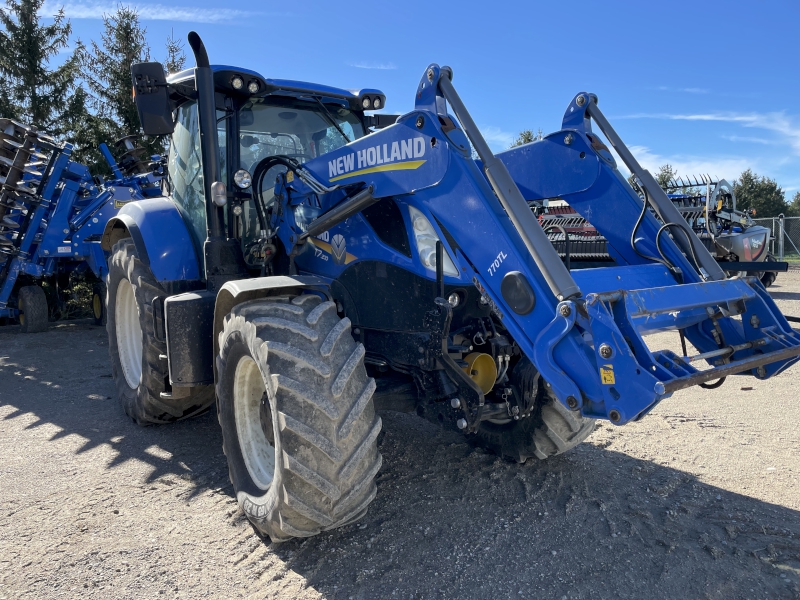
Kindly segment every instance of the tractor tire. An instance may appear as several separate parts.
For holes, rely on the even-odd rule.
[[[197,415],[207,409],[214,401],[213,385],[189,388],[176,388],[174,395],[167,386],[169,382],[167,362],[159,357],[167,353],[166,344],[155,337],[152,303],[155,297],[165,295],[149,268],[140,261],[133,240],[126,237],[113,246],[109,262],[106,327],[108,334],[113,378],[116,385],[119,399],[126,414],[139,425],[164,424]]]
[[[777,277],[777,273],[775,272],[766,271],[759,274],[760,279],[765,288],[770,287],[775,281]],[[774,256],[770,253],[768,253],[765,259],[765,262],[777,262]]]
[[[106,326],[107,320],[106,300],[107,292],[105,283],[101,282],[97,282],[93,284],[92,293],[92,307],[94,322],[95,325],[100,326]]]
[[[594,419],[584,417],[577,411],[572,411],[565,407],[546,390],[535,368],[525,360],[519,364],[512,375],[512,384],[523,394],[528,393],[535,397],[537,406],[530,416],[516,421],[498,422],[483,421],[473,439],[475,443],[507,459],[522,463],[533,457],[541,460],[567,452],[585,440],[594,430],[596,423]]]
[[[27,333],[33,333],[46,331],[48,327],[48,308],[47,299],[44,290],[39,286],[25,286],[19,289],[17,302],[20,313],[19,320],[22,332]]]
[[[294,297],[278,297],[249,301],[236,306],[226,318],[219,340],[219,354],[217,358],[217,405],[230,476],[239,505],[258,532],[276,542],[310,536],[360,520],[377,493],[374,479],[382,464],[376,441],[381,429],[381,419],[375,415],[372,398],[376,385],[366,374],[363,345],[354,341],[350,333],[350,320],[338,318],[334,303],[311,294]]]

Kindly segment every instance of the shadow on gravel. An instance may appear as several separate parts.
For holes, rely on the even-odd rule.
[[[418,598],[800,598],[800,513],[711,486],[686,473],[586,443],[562,457],[517,466],[470,447],[462,437],[410,415],[384,412],[383,467],[378,476],[378,496],[360,523],[312,538],[278,545],[265,542],[234,549],[245,554],[234,563],[246,572],[253,598],[260,598],[294,573],[327,599]],[[0,332],[0,407],[15,407],[4,419],[35,418],[29,428],[55,426],[52,440],[74,435],[84,440],[79,453],[107,443],[116,453],[107,468],[135,458],[153,468],[147,480],[188,479],[195,494],[208,488],[225,489],[228,482],[219,429],[213,413],[167,427],[139,428],[126,419],[113,396],[104,330],[87,326],[61,326],[43,334],[28,336]]]
[[[378,477],[378,496],[361,523],[308,540],[272,545],[273,551],[325,598],[680,598],[800,598],[800,513],[710,486],[685,473],[586,443],[567,455],[517,466],[468,446],[461,436],[444,431],[411,415],[383,413],[385,436],[381,449],[385,463]]]
[[[772,298],[776,300],[800,300],[800,292],[788,292],[774,291],[770,288],[769,293]]]
[[[14,410],[5,414],[2,419],[35,418],[26,429],[53,425],[57,431],[48,439],[53,441],[70,436],[79,436],[83,442],[77,453],[84,453],[104,444],[114,449],[114,457],[105,467],[110,468],[133,459],[144,462],[152,468],[146,483],[158,481],[170,485],[177,478],[187,480],[192,487],[192,496],[210,487],[224,487],[228,485],[227,465],[221,449],[222,441],[214,410],[193,419],[164,427],[139,427],[126,417],[118,403],[111,375],[106,333],[103,328],[81,323],[52,324],[49,332],[26,335],[11,327],[0,329],[0,407],[11,406]]]

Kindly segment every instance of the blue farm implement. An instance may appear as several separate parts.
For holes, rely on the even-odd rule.
[[[38,284],[43,280],[67,281],[71,272],[90,271],[99,282],[105,279],[108,269],[100,238],[107,221],[116,214],[123,205],[133,200],[161,194],[157,176],[146,172],[123,174],[105,145],[100,146],[113,172],[113,178],[107,181],[94,180],[87,167],[70,160],[72,146],[57,142],[48,136],[8,119],[0,119],[0,318],[19,319],[24,331],[39,331],[47,327],[48,307],[44,291]],[[98,309],[102,308],[98,294],[94,304],[96,318],[101,319]],[[137,153],[126,153],[128,160]],[[129,165],[138,170],[134,160]]]
[[[211,65],[198,35],[188,36],[198,66],[167,77],[158,62],[132,65],[137,107],[146,135],[172,135],[166,172],[169,196],[127,204],[107,223],[101,243],[109,255],[107,326],[115,384],[125,412],[140,424],[170,422],[199,413],[216,402],[231,479],[240,507],[256,527],[275,541],[318,533],[360,519],[376,492],[374,478],[382,462],[375,442],[382,426],[373,406],[406,407],[511,460],[542,459],[567,451],[587,438],[599,418],[621,425],[640,418],[675,391],[694,385],[714,386],[735,373],[767,380],[792,365],[800,354],[800,335],[793,330],[756,277],[725,278],[725,273],[650,174],[643,170],[598,108],[595,96],[581,92],[570,102],[560,130],[534,143],[493,155],[454,88],[451,69],[430,64],[415,91],[415,109],[399,117],[364,113],[384,107],[384,94],[371,88],[353,91],[303,82],[269,79],[243,68]],[[608,259],[602,268],[570,269],[565,266],[530,207],[548,198],[562,198],[604,237]],[[595,126],[642,184],[642,200],[621,174]],[[682,352],[649,347],[647,333],[673,330]]]

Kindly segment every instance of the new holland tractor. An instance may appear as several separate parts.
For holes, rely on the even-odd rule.
[[[145,134],[171,134],[167,173],[170,196],[127,204],[105,228],[102,245],[110,253],[107,304],[112,372],[126,413],[140,424],[172,422],[201,412],[216,402],[230,474],[239,505],[256,528],[276,541],[318,533],[359,520],[376,494],[375,476],[382,464],[376,441],[382,424],[373,407],[413,403],[418,414],[469,436],[474,442],[512,460],[543,459],[569,450],[586,438],[599,418],[620,426],[638,419],[674,392],[739,373],[765,380],[789,367],[800,354],[800,340],[756,278],[728,279],[649,174],[640,167],[598,109],[596,96],[581,92],[570,102],[561,129],[540,142],[493,156],[453,86],[451,69],[431,64],[422,74],[412,111],[398,118],[364,113],[384,107],[385,95],[374,89],[351,91],[302,82],[270,79],[240,67],[211,66],[199,36],[188,36],[198,66],[167,77],[159,63],[132,66],[136,102]],[[562,196],[607,238],[613,266],[570,272],[559,258],[526,201]],[[693,357],[648,347],[644,333],[674,329],[697,350]],[[621,175],[592,124],[598,125],[648,191],[645,206]],[[669,226],[665,230],[646,207],[651,206]],[[692,365],[704,358],[710,367],[700,371]]]

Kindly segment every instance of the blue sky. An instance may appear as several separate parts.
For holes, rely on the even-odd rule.
[[[192,28],[203,36],[212,62],[252,68],[268,77],[299,79],[350,88],[377,87],[387,94],[387,113],[411,110],[416,86],[428,63],[449,64],[454,70],[454,83],[494,150],[505,149],[520,129],[556,131],[569,101],[579,90],[597,93],[603,111],[645,167],[652,170],[669,161],[683,175],[704,173],[733,180],[745,167],[773,178],[791,195],[800,188],[800,1],[656,2],[502,2],[407,0],[399,2],[257,2],[236,4],[220,0],[131,3],[139,9],[157,59],[163,58],[163,42],[171,30],[183,39]],[[47,2],[46,11],[63,5],[80,39],[99,39],[100,17],[115,8],[116,2],[75,0]]]

